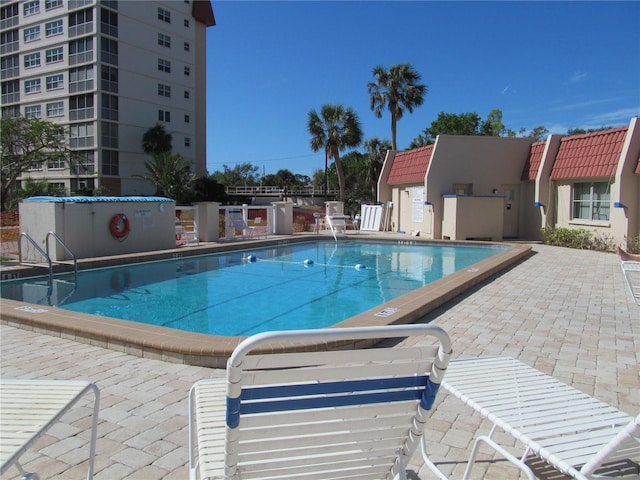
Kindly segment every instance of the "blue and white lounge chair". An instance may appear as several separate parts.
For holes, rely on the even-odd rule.
[[[309,330],[262,333],[246,339],[234,351],[228,362],[226,379],[208,379],[197,382],[190,391],[190,474],[192,479],[376,479],[406,478],[405,470],[408,460],[420,442],[439,386],[447,366],[451,348],[449,338],[441,328],[428,325],[403,325],[399,326]],[[382,339],[412,338],[399,346],[386,345],[369,348]],[[327,345],[338,346],[340,350],[327,350]],[[445,477],[432,465],[440,479]]]

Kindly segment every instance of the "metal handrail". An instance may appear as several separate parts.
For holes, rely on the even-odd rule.
[[[48,252],[46,252],[25,232],[21,232],[18,243],[18,247],[19,263],[22,264],[23,262],[22,255],[22,251],[21,240],[23,237],[27,239],[27,241],[31,243],[36,250],[47,260],[49,268],[49,275],[51,280],[53,274],[53,270],[51,258],[49,257]]]
[[[64,248],[68,255],[69,255],[73,258],[74,266],[74,278],[77,283],[77,258],[55,232],[51,231],[47,233],[45,240],[47,257],[50,259],[49,250],[49,238],[52,237]],[[51,260],[49,260],[49,261],[51,265]]]

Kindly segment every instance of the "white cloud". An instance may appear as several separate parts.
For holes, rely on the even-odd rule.
[[[570,79],[570,83],[577,83],[582,81],[589,75],[585,72],[578,71],[574,72]]]

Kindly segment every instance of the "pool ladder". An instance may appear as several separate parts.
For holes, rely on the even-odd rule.
[[[24,232],[21,233],[18,245],[19,263],[24,265],[43,266],[42,264],[34,263],[30,263],[23,261],[22,252],[22,238],[24,238],[46,259],[49,271],[49,283],[51,286],[53,279],[53,262],[50,255],[49,239],[52,237],[55,241],[63,247],[67,254],[71,256],[73,260],[74,272],[74,283],[77,283],[77,259],[75,255],[59,237],[55,232],[51,231],[47,233],[45,238],[46,252],[35,242],[31,236]],[[67,262],[56,262],[59,264],[70,264]]]

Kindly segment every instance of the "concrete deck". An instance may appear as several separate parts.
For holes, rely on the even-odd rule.
[[[484,355],[510,355],[634,416],[640,411],[640,310],[627,291],[617,256],[612,254],[533,245],[534,255],[490,281],[486,281],[428,314],[426,319],[445,328],[453,339],[454,358]],[[225,374],[222,370],[171,363],[135,356],[33,331],[19,329],[3,325],[1,329],[1,376],[9,378],[85,379],[97,382],[102,394],[96,461],[96,479],[187,479],[187,391],[197,379]],[[85,477],[90,424],[88,404],[80,404],[67,414],[65,422],[56,425],[21,459],[28,470],[37,470],[43,479],[76,479]],[[458,400],[442,392],[437,407],[427,425],[430,452],[442,469],[454,478],[461,478],[474,434],[479,430],[488,432],[488,425]],[[483,452],[472,478],[503,479],[517,478],[517,472],[508,464]],[[416,454],[411,468],[415,474],[410,478],[424,480],[433,478]],[[514,445],[509,436],[497,435],[506,445]],[[19,478],[15,469],[2,478]]]

